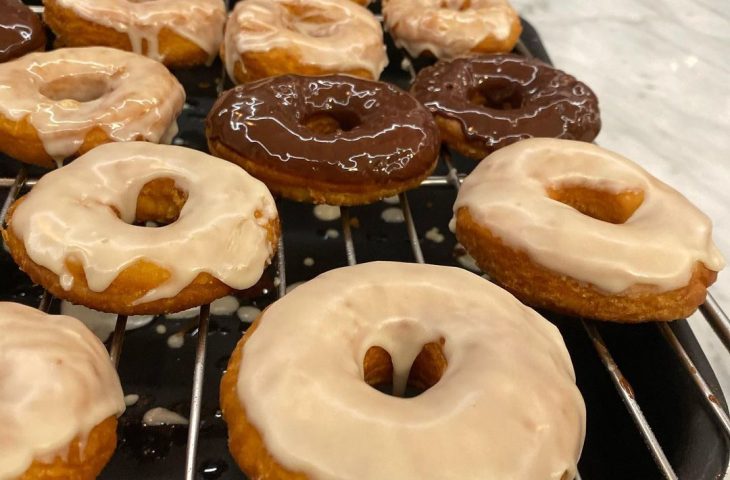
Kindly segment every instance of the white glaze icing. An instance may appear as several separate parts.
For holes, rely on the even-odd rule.
[[[188,309],[177,312],[165,314],[165,318],[169,320],[179,320],[192,318],[198,316],[200,312],[200,307],[193,307]]]
[[[216,300],[211,303],[210,308],[210,313],[214,315],[230,315],[235,312],[239,308],[239,303],[238,299],[234,297],[229,295]]]
[[[445,238],[444,236],[437,227],[433,227],[426,232],[425,237],[427,239],[435,243],[441,243],[443,242]]]
[[[339,206],[333,206],[325,204],[320,204],[313,207],[313,213],[315,217],[319,220],[324,221],[333,221],[339,219],[341,216],[341,211]]]
[[[25,119],[37,130],[46,152],[59,163],[76,152],[82,144],[88,132],[98,127],[114,141],[146,140],[152,142],[165,142],[171,133],[177,131],[176,119],[181,110],[185,97],[183,87],[165,67],[157,62],[135,54],[105,47],[86,47],[61,49],[48,52],[28,54],[17,60],[0,65],[0,115],[15,122]]]
[[[161,335],[165,334],[167,332],[167,328],[166,326],[162,324],[158,324],[155,328],[156,333],[160,334]]]
[[[165,0],[143,1],[115,0],[55,0],[59,6],[73,11],[85,20],[108,27],[128,35],[133,51],[141,54],[143,42],[147,45],[146,56],[158,61],[164,61],[164,57],[160,54],[158,36],[161,30],[165,28],[192,42],[208,54],[211,61],[215,56],[222,41],[224,24],[226,19],[226,8],[223,0]]]
[[[58,275],[60,286],[69,290],[74,280],[66,265],[67,258],[75,258],[82,265],[90,290],[103,292],[122,270],[141,258],[153,262],[171,273],[170,278],[135,301],[136,304],[174,296],[203,271],[235,289],[246,289],[257,282],[274,252],[267,238],[267,225],[278,218],[274,199],[264,185],[233,164],[191,149],[140,142],[101,145],[70,164],[43,176],[14,212],[10,229],[23,241],[30,259]],[[133,226],[138,194],[146,183],[158,178],[173,178],[178,187],[187,192],[188,198],[175,222],[157,229]]]
[[[525,480],[573,478],[584,438],[585,408],[575,382],[570,358],[557,329],[505,291],[464,270],[440,266],[379,262],[332,270],[304,284],[269,307],[245,346],[236,390],[249,420],[262,435],[266,448],[282,466],[318,479],[500,479]],[[363,382],[363,359],[369,347],[379,344],[391,354],[395,371],[406,375],[423,344],[444,338],[444,353],[449,364],[439,382],[421,395],[408,399],[385,395]]]
[[[61,303],[61,314],[74,317],[79,320],[97,336],[102,342],[106,341],[115,330],[118,315],[109,313],[101,312],[79,305],[73,304],[64,300]],[[153,320],[154,315],[140,315],[128,317],[125,327],[126,332],[132,330],[146,326]]]
[[[247,0],[237,3],[226,24],[225,37],[225,62],[230,78],[234,79],[234,65],[239,62],[241,54],[247,52],[264,52],[274,49],[283,49],[295,53],[303,64],[313,65],[332,71],[344,71],[364,68],[377,80],[388,62],[380,24],[369,10],[348,0]],[[301,17],[296,12],[306,11]]]
[[[108,417],[121,414],[125,408],[124,398],[118,377],[103,345],[80,321],[68,316],[52,316],[20,304],[1,302],[0,307],[0,432],[0,479],[4,480],[17,478],[30,466],[33,460],[50,461],[56,456],[65,456],[69,445],[74,438],[79,437],[83,441],[91,430]]]
[[[261,311],[260,309],[254,306],[241,306],[237,311],[237,315],[242,322],[247,323],[251,323],[260,315]]]
[[[336,239],[340,237],[340,233],[338,230],[334,229],[327,229],[324,236],[324,239]]]
[[[303,265],[309,267],[313,266],[315,263],[314,259],[310,257],[306,257],[303,261]]]
[[[702,262],[709,270],[718,271],[724,267],[724,259],[712,240],[712,225],[711,220],[679,193],[624,157],[589,143],[554,139],[528,139],[498,150],[481,162],[465,180],[455,202],[454,211],[466,206],[474,220],[484,226],[508,245],[526,252],[535,262],[561,274],[592,284],[604,291],[617,294],[636,284],[651,285],[659,291],[668,291],[687,285],[697,262]],[[609,192],[640,191],[644,193],[643,203],[624,224],[615,224],[597,220],[547,196],[546,188],[561,186],[580,186]]]
[[[460,243],[455,244],[453,253],[456,260],[461,266],[473,272],[479,273],[481,270],[477,264],[475,259],[471,256]]]
[[[144,413],[142,421],[143,425],[148,427],[153,426],[176,425],[188,425],[190,420],[177,413],[162,407],[155,407]]]
[[[124,402],[126,407],[134,406],[139,400],[139,398],[140,398],[138,394],[128,394],[124,396]]]
[[[381,218],[384,222],[389,223],[404,223],[405,219],[403,210],[399,207],[391,207],[386,209],[381,212]]]
[[[439,59],[451,59],[468,53],[487,37],[493,37],[498,40],[503,40],[509,37],[511,26],[518,16],[507,0],[383,0],[383,13],[386,27],[391,33],[397,46],[406,49],[411,56],[418,57],[421,53],[429,51]]]
[[[169,348],[176,349],[182,348],[185,342],[184,333],[178,332],[173,334],[168,337],[166,342]]]

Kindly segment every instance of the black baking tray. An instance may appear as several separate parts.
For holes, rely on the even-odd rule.
[[[144,412],[159,405],[188,417],[197,331],[195,320],[172,320],[159,317],[146,327],[126,333],[119,371],[125,393],[138,394],[141,398],[120,417],[118,450],[102,474],[101,479],[181,479],[184,474],[187,426],[144,427],[141,422]],[[729,445],[686,371],[655,325],[600,325],[600,330],[627,379],[658,439],[680,479],[707,480],[722,478],[728,463]],[[561,331],[573,359],[579,387],[587,404],[587,436],[579,467],[583,480],[649,480],[662,478],[583,328],[575,319],[544,313]],[[231,351],[247,326],[234,316],[211,316],[197,463],[198,479],[245,479],[231,458],[226,445],[226,429],[219,410],[218,385]],[[288,284],[307,280],[326,270],[347,265],[343,238],[326,238],[327,229],[341,230],[340,221],[319,221],[313,214],[313,206],[280,200],[278,205],[283,227]],[[408,194],[426,262],[456,266],[455,239],[447,227],[456,193],[450,188],[420,188]],[[414,261],[405,226],[383,222],[381,212],[391,206],[381,202],[372,205],[352,208],[354,242],[359,262],[386,260]],[[180,132],[174,143],[205,151],[204,118],[215,100],[222,70],[219,60],[210,67],[175,72],[187,91],[187,104],[179,120]],[[11,300],[37,306],[42,292],[15,265],[4,250],[0,254],[0,300]],[[685,320],[671,324],[699,371],[715,392],[722,392],[710,365]],[[270,267],[254,292],[239,296],[242,305],[264,307],[275,300],[275,266]],[[387,38],[390,64],[382,77],[407,89],[410,76],[400,67],[403,55]],[[535,57],[550,62],[536,30],[525,20],[521,41]],[[0,177],[14,177],[18,170],[17,163],[4,157],[0,162]],[[176,350],[167,346],[167,336],[182,329],[186,331],[184,346]],[[435,226],[446,237],[440,244],[424,238],[424,233]],[[455,165],[466,174],[475,163],[456,156]],[[43,170],[30,168],[30,176],[40,176]],[[165,325],[167,333],[157,334],[156,326]],[[315,261],[311,267],[303,263],[307,256]],[[717,399],[727,409],[723,395]],[[53,302],[52,311],[58,311],[58,302]],[[1,190],[0,198],[7,196],[7,189]],[[437,173],[447,173],[442,164]]]

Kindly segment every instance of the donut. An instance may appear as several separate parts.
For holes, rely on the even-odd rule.
[[[0,0],[0,64],[34,51],[41,51],[45,48],[46,40],[44,29],[39,17],[19,0]]]
[[[421,56],[434,56],[440,59],[451,59],[477,53],[498,53],[511,51],[519,39],[522,29],[519,16],[507,0],[382,0],[382,9],[385,25],[397,46],[404,49],[414,58]]]
[[[351,205],[368,203],[416,187],[435,168],[439,147],[438,130],[429,112],[411,96],[394,85],[341,75],[314,77],[284,75],[241,85],[224,93],[213,106],[205,124],[210,153],[238,164],[265,183],[274,192],[292,200],[335,205]]]
[[[239,84],[267,77],[291,73],[305,75],[321,75],[339,73],[377,80],[388,62],[380,23],[369,10],[349,0],[247,0],[237,3],[227,22],[221,56],[231,79]]]
[[[162,64],[138,55],[105,47],[87,47],[54,50],[50,52],[29,54],[17,60],[0,65],[0,152],[21,161],[49,168],[62,165],[64,160],[80,155],[103,143],[136,140],[169,143],[177,132],[176,118],[181,111],[185,100],[185,92],[177,80]]]
[[[480,160],[493,151],[520,140],[535,137],[551,137],[591,142],[597,135],[601,126],[598,100],[590,88],[573,77],[540,61],[507,54],[457,59],[449,62],[441,62],[420,71],[411,88],[411,93],[423,103],[434,115],[441,131],[443,141],[453,149],[472,159]]]
[[[118,376],[102,343],[78,320],[69,316],[49,315],[27,306],[8,302],[0,302],[0,420],[3,429],[0,439],[0,479],[39,480],[63,479],[90,480],[96,478],[111,457],[116,447],[117,416],[125,410],[124,398]]]
[[[667,321],[687,317],[705,300],[706,291],[724,265],[724,259],[713,243],[711,221],[684,197],[624,157],[589,143],[554,139],[528,139],[501,149],[485,159],[465,180],[454,205],[456,237],[490,277],[526,304],[572,315],[619,322]]]
[[[264,311],[236,347],[221,382],[220,397],[232,455],[248,478],[287,479],[460,479],[573,480],[585,433],[585,406],[577,388],[570,358],[558,330],[541,316],[483,278],[459,268],[390,262],[376,262],[332,270],[298,287]],[[406,384],[424,391],[412,398],[398,398],[371,387],[380,384],[392,385],[394,393],[402,393]]]
[[[81,47],[86,46],[105,46],[138,53],[159,61],[170,67],[190,67],[212,62],[221,44],[226,16],[224,0],[45,0],[44,20],[55,34],[57,46]]]
[[[101,145],[66,166],[44,175],[30,192],[11,205],[3,237],[15,262],[36,282],[59,298],[100,311],[129,315],[170,313],[210,302],[236,290],[249,288],[256,283],[273,255],[279,234],[278,217],[274,201],[264,185],[235,166],[193,149],[138,142]],[[145,228],[134,224],[149,221],[165,224],[158,228]]]

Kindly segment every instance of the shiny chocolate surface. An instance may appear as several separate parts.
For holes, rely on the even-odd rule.
[[[215,104],[207,119],[209,141],[217,141],[244,157],[283,173],[324,181],[353,185],[388,180],[406,180],[422,174],[434,165],[439,149],[439,133],[430,113],[411,95],[390,84],[359,79],[343,75],[312,77],[285,75],[238,86],[224,93]]]
[[[460,123],[465,136],[469,141],[479,143],[486,151],[492,151],[522,139],[534,137],[546,137],[592,141],[600,130],[601,123],[597,98],[590,88],[570,75],[538,61],[512,55],[486,55],[477,57],[462,58],[449,62],[441,62],[420,71],[410,91],[435,115],[455,120]]]
[[[39,17],[19,0],[0,0],[0,62],[5,62],[21,56],[27,53],[41,49],[45,44],[45,32]]]

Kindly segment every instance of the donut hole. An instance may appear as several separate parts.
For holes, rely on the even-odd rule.
[[[642,204],[644,199],[644,192],[630,190],[619,192],[613,192],[580,186],[559,186],[547,188],[547,193],[550,198],[567,205],[586,215],[598,220],[615,224],[624,224]]]
[[[465,11],[471,8],[471,0],[442,0],[440,3],[440,9],[452,10],[457,11]]]
[[[317,38],[322,38],[332,36],[336,25],[333,21],[331,16],[325,10],[304,5],[301,2],[297,3],[290,3],[283,5],[287,13],[285,20],[285,25],[288,30],[312,37]]]
[[[82,103],[94,101],[109,93],[112,89],[108,76],[99,74],[80,74],[71,76],[63,76],[41,85],[38,91],[45,97],[58,102],[71,100]]]
[[[520,109],[524,106],[525,100],[521,85],[517,83],[504,78],[489,77],[483,81],[475,88],[469,92],[469,101],[474,104],[480,106],[495,110],[513,110]]]
[[[437,342],[431,342],[424,345],[411,366],[408,376],[406,391],[403,397],[408,398],[416,397],[434,386],[441,378],[446,368],[447,362],[443,351],[444,339]],[[394,390],[393,377],[393,366],[390,354],[380,346],[372,346],[367,350],[363,362],[363,372],[364,380],[367,384],[383,393],[394,396],[398,396]]]
[[[153,224],[164,225],[172,223],[177,220],[184,205],[188,197],[187,192],[179,188],[171,178],[159,178],[146,183],[142,188],[137,199],[135,221],[135,225],[150,227],[155,225]],[[149,222],[155,222],[151,225]]]
[[[336,111],[326,111],[316,112],[306,117],[302,123],[302,125],[314,134],[323,135],[332,135],[338,133],[350,131],[360,125],[361,121],[357,114],[348,110],[338,110]]]

